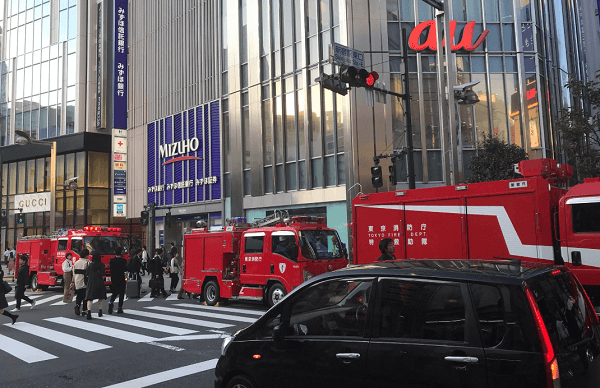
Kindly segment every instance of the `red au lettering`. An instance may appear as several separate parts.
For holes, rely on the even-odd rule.
[[[414,50],[419,51],[427,49],[434,51],[437,51],[436,29],[436,24],[435,20],[425,22],[421,23],[415,27],[411,33],[409,39],[409,47]],[[473,44],[473,37],[476,21],[469,21],[464,28],[461,41],[451,47],[453,51],[463,50],[472,51],[481,45],[489,32],[489,30],[484,30],[477,40]],[[454,37],[457,23],[456,21],[450,21],[450,36]],[[420,44],[419,41],[420,37],[428,28],[426,43]],[[442,42],[443,47],[445,44],[445,38]]]

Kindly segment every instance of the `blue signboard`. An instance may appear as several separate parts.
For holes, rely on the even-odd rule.
[[[148,203],[154,202],[159,206],[202,202],[222,199],[221,182],[221,151],[220,104],[218,100],[162,119],[148,124],[147,128],[148,160],[148,179],[147,196]]]
[[[126,195],[126,187],[121,187],[122,186],[118,187],[114,187],[114,195]]]
[[[126,179],[126,171],[124,170],[114,170],[114,178],[117,179]]]
[[[127,41],[128,43],[127,34],[128,4],[128,0],[115,0],[114,13],[114,58],[113,79],[114,83],[113,88],[113,124],[114,128],[118,128],[127,129]]]

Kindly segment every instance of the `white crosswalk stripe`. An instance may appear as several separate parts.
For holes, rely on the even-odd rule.
[[[63,297],[63,295],[53,295],[55,296],[50,296],[50,297],[38,300],[36,300],[36,305],[44,304],[44,303],[52,301]]]
[[[187,324],[191,325],[198,326],[206,327],[214,329],[221,329],[233,326],[234,325],[195,319],[183,317],[161,314],[153,313],[145,311],[137,310],[127,310],[127,314],[156,319],[165,320]]]
[[[164,325],[155,323],[137,320],[119,316],[103,315],[104,316],[97,319],[116,322],[124,325],[128,325],[132,326],[160,332],[165,333],[176,335],[186,335],[196,333],[198,332],[195,330],[184,329],[173,326]]]
[[[151,294],[149,293],[147,293],[147,294],[139,299],[138,298],[138,302],[150,302],[155,298],[151,297]]]
[[[200,304],[189,304],[181,303],[174,306],[188,307],[196,309],[200,309],[208,311],[217,312],[229,312],[241,314],[245,314],[262,316],[266,311],[257,311],[253,310],[241,309],[222,307],[218,307],[208,306]]]
[[[155,306],[144,307],[150,309],[183,314],[199,316],[218,319],[229,320],[252,323],[258,319],[246,317],[233,315],[229,315],[199,311],[189,310],[177,308],[174,308]]]
[[[111,346],[106,345],[58,331],[35,325],[24,322],[19,322],[14,325],[6,324],[6,326],[31,334],[38,337],[42,338],[76,349],[86,352],[90,352],[110,348]]]
[[[165,299],[167,300],[165,301],[173,301],[177,300],[177,296],[178,294],[174,292],[175,293],[173,293]]]
[[[38,294],[36,295],[26,295],[31,299],[35,299],[40,297],[43,295]],[[24,305],[28,305],[30,304],[26,301],[22,299],[21,302],[21,307],[23,307]],[[8,304],[9,306],[16,305],[16,300],[11,301],[13,302],[8,302]]]
[[[20,359],[28,363],[32,363],[54,359],[58,357],[21,342],[12,339],[12,338],[2,335],[0,335],[0,350],[1,350],[12,356]]]
[[[46,321],[57,323],[78,329],[108,336],[114,338],[136,343],[157,341],[157,338],[156,338],[127,331],[103,326],[99,324],[73,319],[61,317],[55,318],[47,318]]]

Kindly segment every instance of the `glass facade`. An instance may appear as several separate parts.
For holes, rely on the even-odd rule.
[[[75,123],[76,93],[75,88],[77,73],[75,50],[76,46],[75,41],[77,30],[77,0],[1,0],[0,5],[0,29],[4,37],[0,41],[5,43],[0,50],[2,58],[0,73],[0,146],[8,145],[10,141],[10,134],[17,130],[23,130],[35,139],[44,139],[77,132]],[[55,7],[58,13],[58,19],[51,19],[51,11]]]

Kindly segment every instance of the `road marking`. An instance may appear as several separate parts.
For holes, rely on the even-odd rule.
[[[216,367],[218,359],[212,359],[210,360],[178,368],[172,369],[162,372],[127,381],[105,387],[106,388],[141,388],[172,380],[179,378],[213,369]]]
[[[139,343],[156,341],[156,338],[122,330],[103,326],[85,321],[78,320],[61,317],[54,318],[48,318],[44,320],[87,331],[112,337],[112,338],[125,340],[130,342]]]
[[[133,326],[150,330],[157,331],[174,335],[186,335],[196,333],[198,332],[195,330],[184,329],[172,326],[165,325],[133,319],[128,318],[120,316],[103,315],[105,316],[97,319],[116,322],[121,324]]]
[[[218,319],[231,320],[243,322],[253,323],[257,320],[254,318],[244,317],[240,316],[211,313],[200,311],[192,311],[184,309],[171,308],[167,307],[152,306],[144,308],[150,309],[183,314],[199,316]]]
[[[168,341],[178,341],[197,340],[218,339],[223,338],[228,335],[212,334],[197,334],[199,335],[178,336],[174,336],[163,338],[162,337],[159,341],[163,342]]]
[[[63,297],[63,295],[55,295],[44,299],[38,300],[36,300],[36,305],[39,304],[41,304],[52,301],[53,300],[58,299]]]
[[[127,314],[132,315],[142,316],[142,317],[158,319],[170,321],[192,325],[197,326],[207,327],[215,329],[221,329],[233,326],[234,325],[195,319],[189,318],[169,315],[159,314],[138,310],[127,310]]]
[[[54,303],[49,306],[53,306],[66,305],[73,303],[74,302],[66,303],[62,301],[60,301],[55,303]]]
[[[153,300],[155,298],[151,297],[151,294],[149,293],[146,294],[146,295],[138,299],[138,302],[149,302]]]
[[[157,342],[150,342],[146,343],[148,344],[164,348],[171,350],[178,351],[185,351],[185,349],[184,348],[180,348],[172,345],[169,345]]]
[[[30,334],[73,348],[86,352],[90,352],[105,349],[111,348],[111,346],[106,345],[61,332],[24,322],[21,322],[14,325],[8,324],[5,325],[24,332]]]
[[[177,300],[178,293],[173,293],[164,300],[168,301],[172,301]]]
[[[40,297],[43,295],[36,294],[38,295],[33,294],[35,295],[26,295],[31,299],[35,299]],[[15,305],[16,304],[16,300],[12,300],[14,301],[8,303],[9,306]],[[21,302],[21,307],[25,306],[24,305],[24,303],[27,303],[28,305],[28,302],[22,299]]]
[[[17,341],[5,336],[0,335],[0,350],[4,351],[12,356],[20,359],[28,363],[33,363],[58,358],[58,357],[21,342]]]
[[[175,306],[188,307],[192,308],[197,309],[209,310],[215,312],[230,312],[244,314],[248,314],[261,316],[267,311],[257,311],[244,309],[240,309],[223,307],[219,307],[209,306],[198,304],[187,304],[181,303],[179,304],[175,304]]]

